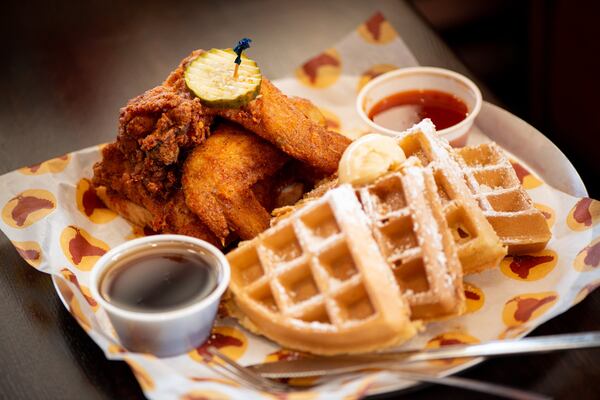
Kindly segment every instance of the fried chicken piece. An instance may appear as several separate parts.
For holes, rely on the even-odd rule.
[[[202,146],[198,146],[188,156],[183,166],[182,185],[187,205],[218,238],[223,240],[229,236],[231,232],[235,232],[243,239],[252,238],[269,226],[270,214],[255,195],[252,188],[256,183],[274,175],[289,160],[286,155],[267,142],[240,127],[230,124],[220,124]]]
[[[116,144],[109,144],[103,150],[103,162],[95,164],[93,182],[97,193],[107,206],[134,224],[142,227],[146,226],[156,232],[185,234],[205,240],[220,247],[222,243],[198,218],[187,206],[181,189],[171,189],[169,199],[158,198],[151,196],[135,172],[137,165],[126,158]]]
[[[343,152],[350,142],[345,136],[328,130],[311,119],[289,98],[283,94],[267,79],[263,77],[260,93],[258,97],[239,109],[215,109],[217,114],[232,121],[236,122],[270,142],[289,155],[329,174],[333,173],[337,170],[339,160]]]
[[[132,173],[137,177],[152,196],[166,198],[170,195],[170,190],[179,186],[180,168],[188,150],[203,142],[208,135],[210,126],[214,117],[213,113],[206,110],[198,98],[179,86],[177,78],[173,78],[173,72],[163,84],[147,91],[143,94],[132,99],[120,112],[118,137],[116,142],[119,149],[130,161],[138,166]],[[176,71],[183,70],[194,54],[200,53],[194,53],[189,57],[184,59]]]
[[[108,207],[139,227],[147,227],[155,232],[166,233],[173,233],[191,236],[207,241],[220,248],[224,246],[200,220],[189,209],[185,203],[183,193],[179,189],[173,198],[165,203],[159,218],[162,222],[159,227],[155,224],[156,216],[146,209],[139,205],[129,200],[104,186],[98,186],[95,191],[99,197]],[[225,245],[230,244],[228,240]]]
[[[214,115],[208,112],[196,97],[172,84],[177,82],[169,77],[164,83],[130,100],[120,113],[117,141],[104,147],[102,160],[94,166],[93,184],[108,206],[135,224],[148,227],[156,232],[171,232],[191,235],[219,245],[221,241],[187,208],[181,188],[181,168],[188,151],[204,141],[208,134]],[[185,64],[200,53],[193,54],[184,60],[175,71],[185,68]]]
[[[223,247],[240,238],[250,238],[268,227],[270,210],[294,202],[327,172],[337,169],[337,163],[349,140],[324,128],[325,119],[315,106],[307,100],[283,96],[268,80],[264,79],[261,95],[242,109],[223,110],[206,107],[187,88],[184,78],[185,69],[203,50],[197,50],[184,59],[162,84],[133,99],[120,112],[118,141],[104,148],[102,161],[95,165],[93,183],[110,207],[135,223],[145,225],[158,232],[174,232],[198,237]],[[236,125],[222,125],[215,129],[215,135],[207,139],[211,127],[220,116],[238,122],[262,136],[266,141]]]
[[[223,109],[205,107],[203,112],[215,114],[235,122],[265,139],[290,156],[329,174],[336,172],[340,157],[351,140],[338,133],[328,130],[323,124],[325,119],[312,103],[306,100],[285,96],[267,79],[263,77],[259,96],[241,108]],[[202,54],[203,50],[196,50],[183,60],[177,69],[172,72],[163,85],[174,89],[181,97],[188,98],[193,97],[184,80],[185,70],[190,62]]]

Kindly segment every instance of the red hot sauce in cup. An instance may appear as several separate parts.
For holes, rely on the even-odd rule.
[[[467,105],[459,98],[451,94],[436,90],[412,90],[396,93],[385,98],[375,104],[368,113],[368,117],[377,124],[386,128],[397,131],[403,131],[426,118],[431,119],[438,131],[453,126],[465,119],[468,115]]]

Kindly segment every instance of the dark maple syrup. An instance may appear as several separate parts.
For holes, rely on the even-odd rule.
[[[118,307],[133,311],[144,312],[163,312],[185,307],[206,297],[217,287],[218,279],[217,269],[211,256],[202,253],[196,248],[182,244],[159,243],[144,249],[138,250],[130,254],[126,254],[109,269],[100,280],[100,294],[108,301]]]

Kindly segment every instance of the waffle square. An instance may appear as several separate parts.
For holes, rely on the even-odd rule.
[[[465,171],[453,156],[454,152],[446,140],[438,136],[433,125],[430,120],[425,120],[398,137],[397,141],[407,157],[417,157],[421,162],[423,166],[430,170],[436,187],[446,221],[458,250],[458,255],[461,262],[464,274],[479,272],[485,269],[496,267],[505,255],[506,250],[492,226],[479,206],[465,180]]]
[[[411,308],[412,319],[435,320],[458,315],[464,311],[464,295],[462,281],[462,270],[454,241],[443,214],[441,204],[433,176],[430,170],[417,166],[413,159],[408,159],[402,171],[388,174],[369,185],[361,187],[357,190],[364,209],[371,221],[373,234],[401,289]]]
[[[400,290],[392,272],[372,236],[368,221],[352,188],[346,185],[332,190],[294,213],[257,237],[227,255],[232,271],[230,288],[236,305],[244,315],[240,322],[248,327],[287,347],[319,354],[333,354],[371,351],[407,340],[415,334],[419,324],[410,320],[410,306]]]
[[[546,220],[541,212],[533,206],[533,202],[521,185],[519,180],[506,155],[499,146],[494,143],[481,144],[456,150],[457,158],[465,174],[466,181],[484,214],[504,244],[508,246],[508,254],[518,254],[534,252],[544,249],[551,236]]]

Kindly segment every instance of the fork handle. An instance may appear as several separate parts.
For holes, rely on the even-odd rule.
[[[600,332],[586,332],[588,333],[555,335],[535,337],[531,337],[519,340],[494,341],[478,344],[446,346],[436,349],[423,351],[395,352],[385,352],[373,355],[381,360],[390,360],[396,357],[404,363],[454,358],[475,357],[484,357],[546,352],[558,350],[564,350],[596,347],[600,346]]]

